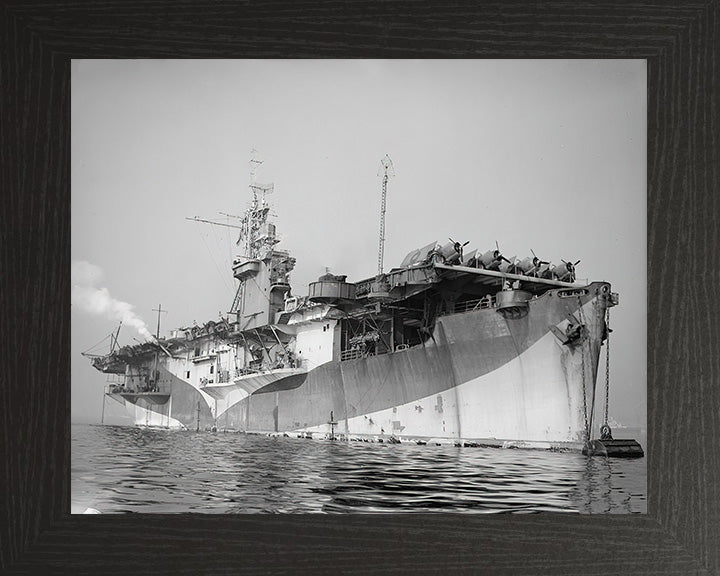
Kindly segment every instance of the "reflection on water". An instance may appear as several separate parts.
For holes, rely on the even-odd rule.
[[[580,454],[530,450],[337,442],[291,438],[201,433],[124,427],[72,425],[72,512],[81,512],[88,507],[107,512],[305,513],[439,511],[476,513],[521,512],[646,513],[646,458],[629,460],[586,458]]]

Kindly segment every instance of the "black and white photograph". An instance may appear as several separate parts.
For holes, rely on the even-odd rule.
[[[244,514],[452,512],[466,514],[528,513],[647,514],[647,72],[645,59],[464,60],[74,60],[71,65],[71,513]]]

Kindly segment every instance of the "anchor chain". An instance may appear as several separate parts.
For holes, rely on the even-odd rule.
[[[612,434],[611,429],[608,423],[609,413],[609,402],[610,380],[610,311],[609,307],[606,311],[606,367],[605,382],[606,386],[605,393],[605,399],[604,422],[600,430],[602,440],[612,440]]]
[[[581,333],[581,362],[582,380],[583,402],[583,407],[585,439],[585,444],[588,445],[590,440],[590,426],[588,421],[587,400],[586,381],[585,358],[585,334]],[[584,325],[581,299],[578,295],[579,310],[580,322],[584,330]]]

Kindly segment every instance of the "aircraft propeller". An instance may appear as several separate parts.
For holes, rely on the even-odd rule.
[[[574,262],[562,260],[561,261],[565,264],[568,274],[570,282],[574,282],[576,278],[576,267],[580,262],[580,260]]]
[[[463,247],[467,245],[471,241],[466,241],[465,243],[461,244],[462,243],[456,241],[449,237],[450,242],[452,242],[455,250],[458,254],[462,254],[462,251]]]
[[[539,259],[532,249],[531,248],[531,252],[533,255],[533,264],[536,268],[542,265],[546,265],[550,264],[550,262]]]

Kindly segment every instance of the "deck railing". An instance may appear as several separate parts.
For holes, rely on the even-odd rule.
[[[349,349],[347,350],[341,351],[340,360],[342,361],[360,358],[364,355],[360,349]]]
[[[107,373],[106,382],[109,385],[117,385],[124,384],[125,380],[125,374],[119,374],[112,373],[108,374]]]
[[[383,349],[372,352],[363,351],[357,348],[341,351],[340,360],[343,361],[378,355],[381,355],[396,352],[403,352],[411,347],[407,344],[398,344],[394,351],[387,350]]]
[[[446,311],[440,314],[443,315],[467,312],[482,309],[494,308],[496,304],[496,300],[493,295],[492,297],[487,297],[456,303],[453,311]]]
[[[171,393],[171,388],[170,384],[164,384],[162,383],[156,386],[132,385],[123,386],[116,384],[110,384],[105,387],[105,394],[158,394],[162,395]]]

